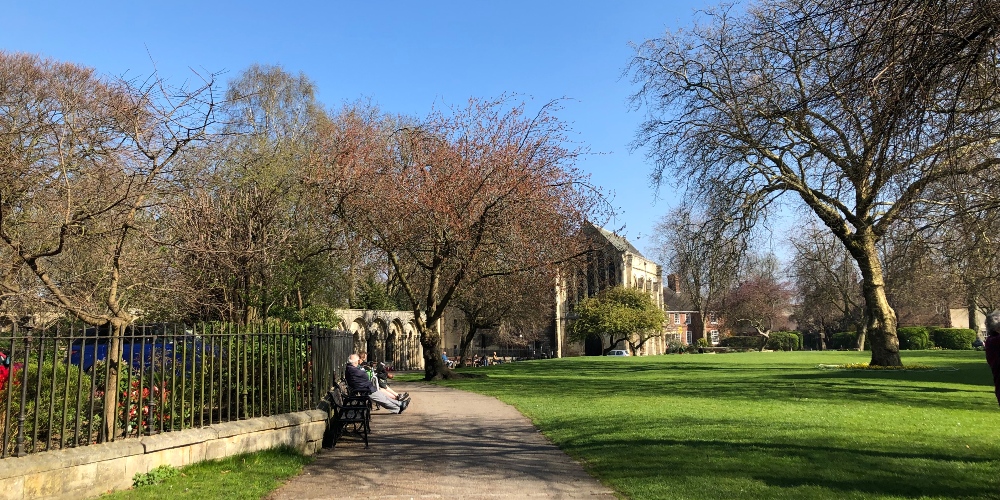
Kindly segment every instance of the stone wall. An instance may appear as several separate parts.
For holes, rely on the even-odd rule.
[[[313,454],[321,447],[327,413],[318,409],[302,412],[223,423],[207,427],[75,448],[40,453],[18,458],[7,458],[0,461],[0,499],[74,499],[96,496],[109,491],[131,488],[134,474],[145,473],[163,464],[179,467],[198,462],[288,445],[306,454]]]

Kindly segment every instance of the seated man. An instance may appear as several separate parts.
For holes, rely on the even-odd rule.
[[[359,360],[359,366],[366,374],[373,385],[393,399],[398,400],[409,399],[408,393],[400,394],[389,388],[386,380],[389,376],[386,370],[384,376],[379,376],[377,366],[380,365],[384,368],[384,363],[379,363],[376,365],[367,361],[367,352],[358,352]]]
[[[360,359],[357,353],[349,355],[348,365],[345,370],[345,380],[350,390],[368,392],[372,401],[387,409],[392,413],[402,413],[408,406],[410,400],[399,401],[391,398],[383,392],[379,391],[372,383],[365,371],[358,367]]]

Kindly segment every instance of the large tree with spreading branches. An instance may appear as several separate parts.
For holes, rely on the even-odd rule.
[[[424,354],[425,377],[431,379],[450,375],[440,356],[442,318],[446,309],[462,292],[502,277],[550,267],[583,252],[578,230],[597,202],[596,192],[587,189],[586,177],[573,166],[580,151],[567,146],[565,124],[554,116],[555,104],[550,103],[534,114],[528,114],[525,105],[503,100],[471,100],[466,107],[434,111],[424,119],[388,116],[369,106],[357,105],[337,115],[329,132],[327,147],[317,164],[316,181],[324,188],[331,207],[354,234],[386,255],[392,275],[412,309]]]
[[[846,248],[859,267],[874,365],[900,366],[896,316],[888,300],[877,244],[912,207],[921,203],[937,184],[987,170],[1000,162],[1000,10],[995,2],[888,0],[761,0],[739,11],[725,7],[707,12],[704,23],[638,45],[628,72],[639,87],[631,102],[647,110],[648,118],[639,130],[637,144],[647,146],[655,165],[654,182],[671,177],[689,180],[690,198],[732,201],[725,213],[735,221],[752,222],[778,198],[789,194],[807,207]]]
[[[92,69],[29,55],[0,52],[0,176],[5,180],[0,186],[0,293],[8,297],[17,296],[65,311],[81,322],[112,331],[108,355],[107,387],[115,387],[122,362],[121,336],[162,281],[169,263],[154,238],[164,211],[164,203],[172,194],[169,179],[175,177],[184,153],[204,137],[213,120],[213,80],[208,77],[200,87],[188,90],[168,87],[162,80],[129,81],[98,76]],[[104,392],[104,417],[100,440],[114,439],[118,390]]]

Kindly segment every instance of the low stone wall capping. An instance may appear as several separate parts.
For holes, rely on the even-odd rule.
[[[178,467],[209,460],[288,445],[308,455],[320,450],[328,414],[321,409],[222,423],[206,427],[49,452],[0,460],[0,500],[57,499],[75,499],[96,496],[109,491],[131,488],[133,476],[165,464]]]

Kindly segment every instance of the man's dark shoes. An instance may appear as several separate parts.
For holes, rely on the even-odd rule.
[[[400,405],[399,414],[403,413],[403,411],[405,411],[409,404],[409,400],[405,400],[400,402]]]

